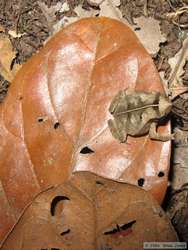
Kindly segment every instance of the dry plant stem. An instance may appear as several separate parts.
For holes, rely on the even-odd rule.
[[[188,88],[183,85],[181,77],[185,63],[188,58],[188,37],[187,37],[184,42],[181,55],[179,59],[169,80],[169,85],[170,95],[173,99],[178,94],[185,92]]]
[[[168,19],[172,20],[173,24],[174,24],[182,28],[187,28],[188,26],[188,24],[180,24],[177,20],[181,14],[186,13],[188,14],[188,6],[186,6],[179,8],[176,12],[172,13],[169,13],[166,15]]]
[[[145,0],[143,9],[144,13],[144,16],[147,17],[148,17],[148,13],[147,9],[148,5],[148,0]]]

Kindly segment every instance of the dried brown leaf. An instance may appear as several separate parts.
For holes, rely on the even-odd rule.
[[[128,88],[134,90],[151,92],[152,91],[164,92],[160,78],[151,58],[131,30],[122,23],[112,19],[104,18],[87,18],[75,23],[62,30],[45,45],[42,50],[29,60],[19,72],[10,87],[8,95],[4,102],[0,107],[0,138],[1,142],[0,153],[0,175],[2,191],[0,195],[1,208],[0,213],[1,228],[0,233],[1,239],[10,226],[36,194],[52,185],[60,184],[69,177],[73,171],[87,170],[106,177],[136,185],[141,185],[152,193],[160,203],[163,199],[167,185],[169,165],[170,142],[157,142],[150,140],[148,136],[134,138],[129,136],[127,143],[123,145],[113,138],[108,127],[107,122],[111,116],[109,109],[110,103],[119,90]],[[159,131],[169,133],[169,125],[159,127]],[[163,177],[159,176],[159,172],[163,172]]]
[[[111,181],[86,172],[81,172],[74,174],[71,180],[60,186],[49,190],[39,195],[26,210],[2,246],[1,250],[6,250],[10,249],[19,250],[53,249],[68,250],[83,249],[81,250],[114,249],[123,250],[127,249],[131,250],[142,249],[144,242],[159,242],[163,241],[167,242],[178,241],[177,236],[165,214],[153,198],[146,192],[137,187],[130,185]]]
[[[99,10],[94,9],[88,10],[83,9],[82,6],[83,5],[80,5],[76,6],[74,10],[77,15],[77,17],[75,18],[79,19],[89,17],[93,17],[97,15],[98,13],[99,15]]]
[[[104,0],[87,0],[88,3],[92,6],[98,7],[103,1],[106,1]]]
[[[122,19],[122,15],[118,7],[120,4],[120,0],[106,0],[102,2],[100,6],[100,16],[105,16],[121,20],[123,21]]]
[[[138,37],[141,41],[144,46],[150,54],[155,54],[159,51],[159,47],[160,43],[162,43],[166,41],[166,38],[162,34],[160,30],[160,28],[159,21],[154,19],[155,18],[147,17],[141,17],[134,19],[137,25],[136,26],[137,28],[136,33]]]

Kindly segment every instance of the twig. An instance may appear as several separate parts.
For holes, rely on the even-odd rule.
[[[182,28],[188,28],[188,23],[184,24],[181,24],[177,21],[180,16],[181,15],[185,13],[187,13],[188,15],[188,6],[185,6],[178,9],[178,10],[172,13],[167,13],[166,16],[168,19],[172,21],[172,23]]]

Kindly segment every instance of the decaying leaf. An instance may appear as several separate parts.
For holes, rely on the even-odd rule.
[[[75,173],[69,181],[55,188],[53,188],[39,195],[26,210],[14,228],[11,232],[1,248],[1,250],[6,250],[8,249],[21,250],[52,249],[67,250],[84,249],[82,250],[112,249],[123,250],[127,249],[131,250],[142,249],[144,242],[170,242],[178,240],[175,232],[165,214],[155,200],[146,192],[134,186],[111,181],[86,172]]]
[[[14,67],[11,67],[13,61],[16,56],[16,52],[14,51],[13,50],[11,43],[8,37],[4,33],[0,33],[0,75],[3,76],[4,79],[8,81],[12,81],[13,78],[19,69],[21,65],[15,64],[14,63]]]
[[[175,142],[175,148],[173,154],[173,162],[172,171],[173,175],[171,177],[171,185],[174,191],[175,190],[179,190],[184,184],[188,183],[188,131],[183,131],[182,129],[176,128],[175,131],[176,135]]]
[[[118,7],[120,4],[120,0],[105,0],[105,2],[104,0],[100,6],[100,16],[103,16],[115,18],[121,20],[122,20],[122,15]]]
[[[188,242],[188,184],[186,183],[180,188],[174,192],[167,208],[167,214],[170,219],[171,219],[172,223],[175,228],[177,233],[179,234],[180,238],[181,241]]]
[[[96,7],[100,6],[101,3],[105,1],[106,0],[87,0],[87,1],[91,6],[95,6]]]
[[[129,25],[127,21],[122,18],[122,16],[121,12],[118,7],[120,4],[120,0],[96,0],[98,1],[92,0],[88,0],[89,5],[91,6],[98,7],[96,8],[85,9],[82,4],[80,4],[74,8],[74,12],[75,12],[77,16],[67,16],[65,15],[60,21],[58,25],[59,27],[59,24],[66,26],[68,24],[70,24],[82,18],[100,16],[102,16],[114,18],[120,20],[128,25]]]
[[[159,44],[163,42],[165,42],[166,38],[162,34],[160,30],[159,21],[156,20],[151,17],[147,18],[142,16],[143,17],[136,18],[135,21],[137,25],[135,26],[137,27],[136,32],[137,35],[146,49],[147,49],[148,53],[152,54],[156,54],[159,50]]]
[[[160,203],[163,199],[167,185],[170,149],[170,142],[163,143],[150,140],[147,136],[135,138],[129,137],[126,144],[122,144],[113,138],[108,127],[107,122],[111,117],[108,109],[113,98],[120,90],[128,88],[134,90],[164,92],[158,73],[154,66],[151,58],[131,30],[121,22],[106,18],[88,18],[79,21],[62,30],[47,43],[42,50],[29,60],[21,69],[12,83],[7,97],[0,107],[0,178],[1,182],[0,203],[0,234],[2,239],[10,227],[20,215],[27,204],[41,191],[53,185],[59,184],[68,178],[73,171],[87,170],[106,177],[140,186],[152,193]],[[159,131],[169,133],[170,125],[160,126]]]
[[[99,14],[99,10],[94,9],[88,10],[83,9],[82,6],[83,5],[80,5],[76,6],[74,10],[77,15],[77,17],[75,18],[79,19],[89,17],[93,17]]]
[[[174,113],[175,117],[177,120],[177,126],[178,126],[183,130],[187,131],[188,129],[188,92],[181,94],[174,99],[173,102],[172,112]]]
[[[50,33],[51,33],[51,35],[60,30],[57,30],[56,18],[56,14],[58,11],[62,11],[67,10],[67,7],[66,2],[63,4],[59,2],[57,4],[50,7],[49,7],[44,3],[40,1],[37,2],[46,19]]]
[[[177,62],[176,61],[176,65],[174,68],[173,72],[170,77],[169,82],[169,91],[172,98],[172,99],[185,92],[188,91],[188,87],[187,86],[183,84],[183,77],[182,77],[184,73],[184,67],[188,58],[188,38],[186,38],[183,44],[183,47],[180,55]]]
[[[8,90],[9,84],[9,82],[8,81],[4,79],[4,77],[0,75],[0,104],[4,99],[4,98],[6,95]]]
[[[186,183],[188,183],[188,174],[187,161],[186,163],[186,169],[184,166],[183,168],[181,164],[176,164],[175,162],[172,168],[173,174],[173,178],[172,176],[170,184],[173,190],[177,190],[181,188],[181,186],[185,184]],[[188,159],[183,158],[179,161],[183,162],[183,164],[185,163],[184,161]],[[181,150],[179,150],[178,149],[176,154],[177,156],[180,151]],[[180,156],[177,158],[181,159],[180,158],[182,154],[180,152]],[[185,152],[187,150],[183,150],[185,154]]]

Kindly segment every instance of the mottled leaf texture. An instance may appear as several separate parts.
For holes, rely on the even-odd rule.
[[[170,149],[170,142],[163,143],[150,140],[147,136],[135,138],[129,137],[126,144],[121,144],[111,135],[107,123],[111,116],[108,110],[112,100],[119,90],[128,88],[145,91],[164,91],[158,74],[150,57],[134,34],[127,26],[120,22],[109,18],[86,18],[68,26],[58,33],[34,56],[23,66],[12,83],[7,97],[0,108],[0,204],[0,234],[2,239],[21,214],[25,206],[40,192],[51,186],[62,183],[75,171],[90,171],[105,177],[141,186],[152,193],[160,203],[163,199],[167,184],[167,180]],[[161,127],[162,132],[169,132],[169,125]],[[158,177],[159,171],[163,173],[162,177]]]
[[[40,194],[25,211],[23,215],[3,245],[2,250],[40,250],[44,249],[75,250],[101,250],[105,249],[122,250],[126,249],[131,250],[143,249],[143,243],[148,241],[155,242],[162,242],[160,241],[170,242],[178,240],[175,231],[163,211],[151,195],[147,192],[133,185],[120,183],[102,178],[87,172],[77,172],[70,180],[59,186],[48,190]]]

